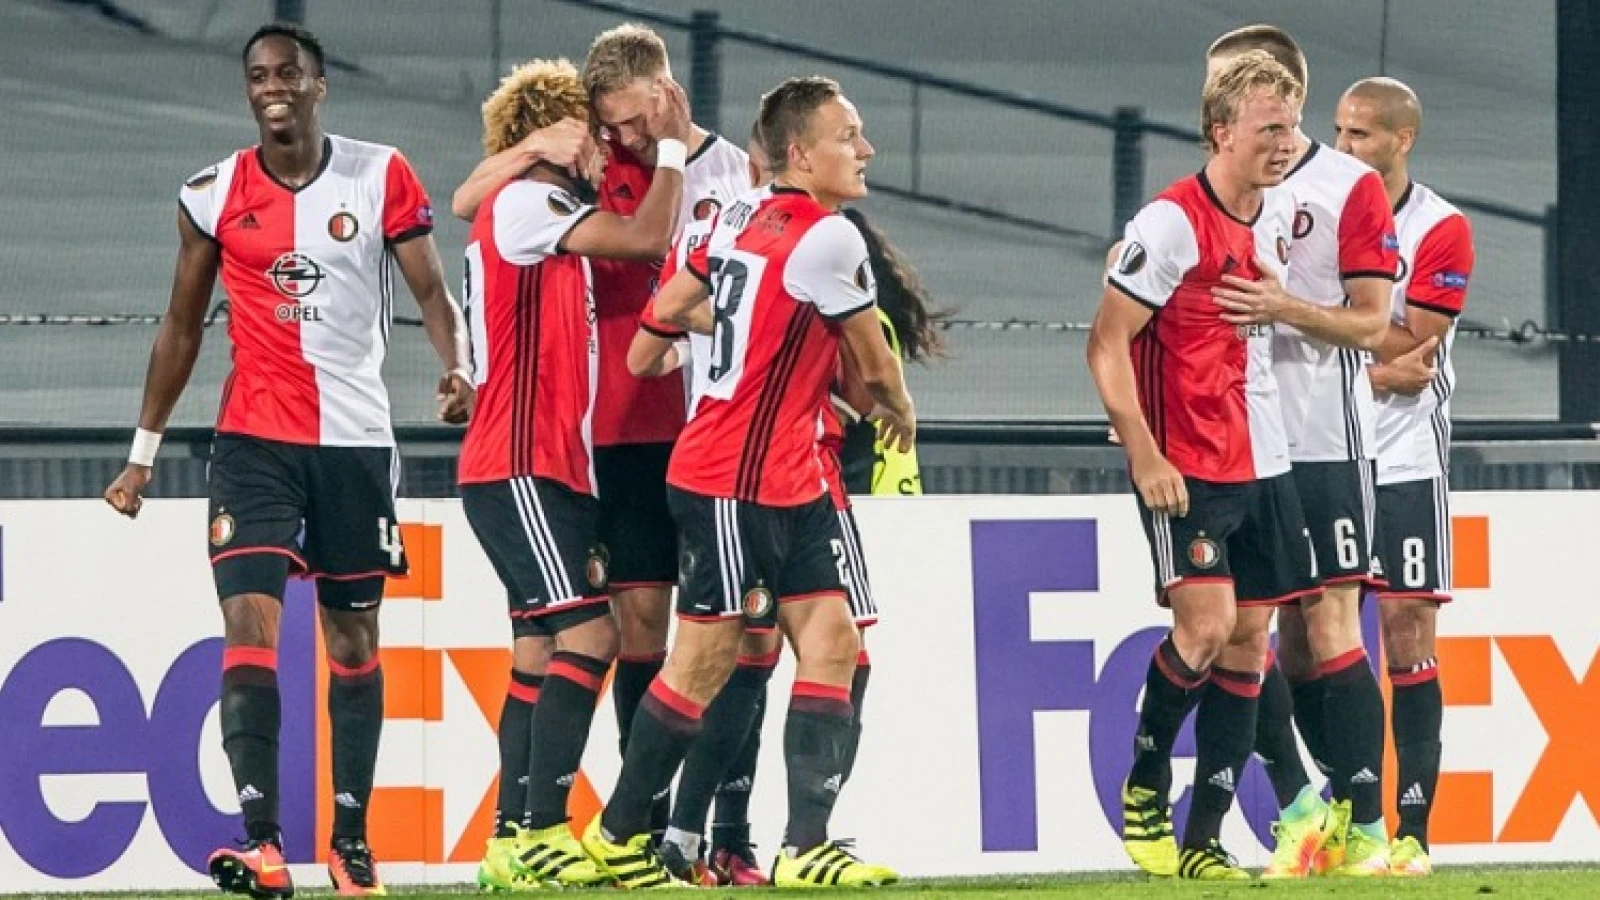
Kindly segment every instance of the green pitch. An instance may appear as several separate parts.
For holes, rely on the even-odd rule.
[[[1600,867],[1564,867],[1514,868],[1446,868],[1428,879],[1383,879],[1364,881],[1318,879],[1295,883],[1259,882],[1223,886],[1196,882],[1154,881],[1138,876],[1118,874],[917,880],[890,888],[868,891],[809,891],[802,894],[822,900],[875,897],[890,900],[900,897],[939,898],[946,900],[988,900],[992,898],[1123,900],[1134,898],[1193,898],[1197,900],[1270,900],[1274,898],[1338,898],[1342,900],[1377,900],[1381,898],[1473,898],[1498,897],[1515,900],[1593,900],[1600,897]],[[171,892],[167,893],[63,894],[34,895],[0,894],[10,900],[56,898],[121,900],[175,898],[221,898],[218,892]],[[513,896],[478,894],[474,891],[396,888],[390,894],[415,900],[458,900],[470,896]],[[742,898],[799,897],[802,892],[746,889],[737,891],[695,892],[699,895]],[[329,897],[327,890],[308,890],[296,892],[296,897]],[[595,894],[596,900],[620,896],[606,890]],[[575,899],[589,892],[568,892],[559,895]],[[544,891],[534,896],[552,896]]]

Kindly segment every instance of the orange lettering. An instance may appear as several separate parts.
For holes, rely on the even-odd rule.
[[[1600,771],[1592,763],[1592,749],[1600,745],[1600,718],[1593,714],[1600,706],[1600,678],[1593,677],[1599,671],[1600,653],[1592,660],[1582,681],[1576,679],[1550,636],[1497,637],[1495,640],[1548,735],[1548,742],[1500,834],[1501,842],[1543,842],[1551,840],[1573,802],[1582,795],[1593,817],[1600,802]]]

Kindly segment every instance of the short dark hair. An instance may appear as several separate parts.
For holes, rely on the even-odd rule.
[[[783,172],[786,168],[789,145],[807,134],[813,114],[825,103],[843,96],[841,86],[834,80],[819,76],[789,78],[762,97],[756,127],[773,172]]]
[[[261,26],[250,36],[244,45],[241,55],[242,62],[247,66],[250,51],[260,41],[269,37],[283,37],[294,41],[298,47],[315,61],[318,76],[324,75],[324,53],[322,45],[312,33],[300,26],[289,23],[276,22]]]
[[[1308,68],[1304,52],[1295,40],[1284,29],[1268,24],[1255,24],[1236,29],[1223,35],[1213,42],[1207,53],[1207,59],[1221,55],[1235,55],[1251,50],[1263,50],[1287,69],[1303,89],[1307,86]]]

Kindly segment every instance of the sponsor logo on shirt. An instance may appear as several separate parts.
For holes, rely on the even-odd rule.
[[[207,187],[213,183],[218,176],[218,170],[216,166],[212,166],[192,176],[185,183],[186,187],[193,190],[199,190]]]
[[[280,255],[266,273],[276,289],[282,294],[296,299],[306,297],[313,293],[323,280],[324,274],[320,265],[308,256],[294,251]]]
[[[1148,259],[1148,254],[1145,248],[1138,242],[1130,242],[1123,249],[1117,265],[1117,271],[1124,275],[1133,275],[1142,269]]]
[[[1462,290],[1466,288],[1468,283],[1468,274],[1460,272],[1442,271],[1435,274],[1432,278],[1433,287]]]
[[[1397,236],[1393,233],[1384,233],[1382,240],[1383,249],[1390,251],[1398,251],[1399,247],[1399,242]]]

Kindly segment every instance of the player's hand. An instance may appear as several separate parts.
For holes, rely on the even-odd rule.
[[[142,507],[142,494],[152,477],[152,468],[130,462],[106,490],[103,495],[106,502],[115,510],[131,519],[136,518]]]
[[[475,403],[475,390],[467,378],[457,371],[446,374],[439,383],[436,398],[438,405],[437,417],[442,421],[449,424],[464,424],[469,420]]]
[[[1259,279],[1251,280],[1232,275],[1220,276],[1223,284],[1212,288],[1213,301],[1223,310],[1221,320],[1234,325],[1254,325],[1280,321],[1282,311],[1296,300],[1284,290],[1280,281],[1264,263],[1258,263]]]
[[[655,95],[652,109],[647,113],[643,131],[654,140],[675,139],[686,144],[692,139],[693,130],[690,109],[686,94],[681,86],[669,77],[662,75],[657,78],[655,85]]]
[[[1153,452],[1148,455],[1130,459],[1131,474],[1134,484],[1147,508],[1156,513],[1165,513],[1181,518],[1187,514],[1189,507],[1189,498],[1185,481],[1177,469],[1160,453]]]
[[[522,143],[522,148],[542,161],[566,170],[569,175],[575,177],[581,174],[579,169],[583,161],[581,153],[585,145],[591,138],[586,124],[573,118],[565,118],[555,123],[536,131],[526,137]]]
[[[1437,368],[1434,363],[1434,352],[1438,345],[1438,337],[1430,336],[1415,348],[1384,365],[1384,389],[1391,393],[1407,396],[1417,396],[1429,387],[1437,374]]]
[[[908,453],[915,445],[917,423],[914,409],[908,404],[905,413],[898,413],[881,404],[876,404],[869,417],[875,422],[877,436],[884,447],[902,453]]]

